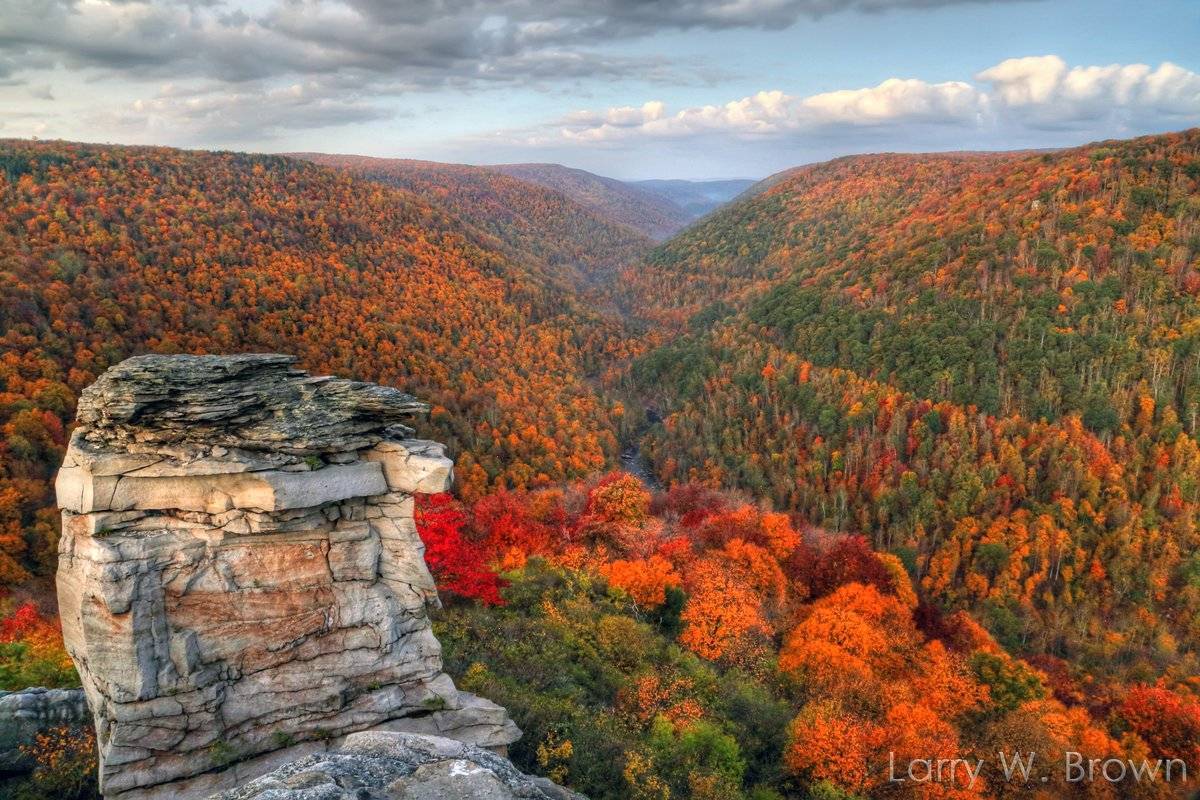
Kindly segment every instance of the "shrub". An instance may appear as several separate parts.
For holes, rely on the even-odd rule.
[[[101,800],[96,780],[97,768],[97,751],[94,731],[90,728],[83,729],[61,725],[38,735],[34,744],[20,748],[34,760],[36,766],[28,779],[15,786],[13,800]]]

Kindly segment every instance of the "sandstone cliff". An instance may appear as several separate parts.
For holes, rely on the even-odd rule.
[[[441,669],[440,651],[424,609],[437,598],[413,519],[413,494],[449,489],[453,467],[437,443],[414,439],[402,422],[426,406],[395,389],[303,373],[284,355],[140,356],[110,369],[82,393],[75,432],[55,486],[64,521],[57,586],[65,640],[81,676],[99,736],[101,789],[108,798],[198,797],[242,782],[305,753],[338,746],[347,733],[375,729],[439,734],[486,747],[502,748],[521,735],[499,706],[457,690]]]

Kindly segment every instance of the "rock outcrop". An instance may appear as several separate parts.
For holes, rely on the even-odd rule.
[[[0,693],[0,774],[28,772],[35,766],[21,748],[33,745],[38,734],[52,728],[63,726],[81,728],[92,723],[83,691],[76,689],[60,689],[30,688],[21,691]]]
[[[452,464],[437,443],[415,439],[402,422],[427,406],[393,388],[305,374],[280,354],[233,356],[140,356],[111,368],[81,394],[78,422],[55,487],[64,518],[57,586],[65,641],[80,674],[98,732],[101,789],[106,796],[134,800],[203,796],[253,777],[303,753],[335,747],[346,733],[368,730],[407,730],[451,736],[485,747],[503,748],[521,735],[500,706],[459,691],[442,671],[440,650],[424,610],[438,599],[413,518],[415,493],[446,491],[452,481]]]
[[[352,733],[340,747],[329,752],[311,755],[279,768],[240,787],[214,796],[214,800],[412,800],[587,800],[580,795],[563,788],[546,779],[523,774],[506,759],[478,747],[445,738],[403,733]]]

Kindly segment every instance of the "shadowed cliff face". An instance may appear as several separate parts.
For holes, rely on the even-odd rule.
[[[395,389],[305,374],[283,355],[142,356],[115,366],[82,393],[75,433],[55,485],[64,520],[57,588],[66,645],[77,666],[96,722],[102,792],[128,798],[204,796],[265,772],[290,755],[326,749],[350,732],[377,729],[429,732],[500,749],[521,735],[501,707],[457,690],[441,669],[441,651],[429,627],[424,606],[438,601],[413,519],[413,494],[446,491],[452,482],[452,464],[435,442],[413,440],[400,422],[425,406]]]

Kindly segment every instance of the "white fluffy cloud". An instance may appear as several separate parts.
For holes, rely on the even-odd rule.
[[[804,97],[796,97],[778,90],[765,91],[720,105],[709,105],[686,108],[669,115],[663,102],[653,101],[638,107],[613,108],[603,112],[577,112],[562,120],[561,134],[565,139],[584,142],[614,141],[641,137],[672,138],[721,133],[750,137],[779,135],[791,132],[816,131],[844,126],[878,126],[902,122],[921,122],[967,124],[975,123],[987,111],[988,97],[967,83],[953,82],[933,84],[914,79],[902,80],[893,78],[869,88],[836,91]]]
[[[662,102],[571,114],[540,132],[526,132],[527,141],[564,141],[595,144],[714,135],[749,138],[809,134],[829,137],[842,132],[878,131],[882,133],[916,125],[1000,129],[1008,127],[1076,127],[1113,117],[1114,133],[1121,131],[1122,121],[1134,116],[1143,124],[1182,127],[1200,122],[1200,75],[1168,62],[1154,68],[1144,64],[1069,67],[1060,57],[1052,55],[1008,60],[975,74],[975,82],[957,81],[931,83],[916,79],[890,78],[872,87],[837,90],[799,98],[775,89],[717,105],[696,106],[669,112]]]
[[[932,84],[920,80],[891,78],[874,87],[860,89],[835,91],[812,96],[800,101],[800,106],[810,118],[823,124],[839,124],[862,125],[884,124],[895,121],[921,121],[955,123],[974,123],[987,108],[987,97],[969,84],[957,81]]]
[[[1059,56],[1044,56],[1009,59],[976,75],[976,79],[989,85],[996,103],[1006,111],[1019,115],[1031,124],[1055,127],[1076,122],[1132,113],[1195,120],[1200,113],[1200,75],[1167,61],[1154,69],[1144,64],[1069,67]]]

